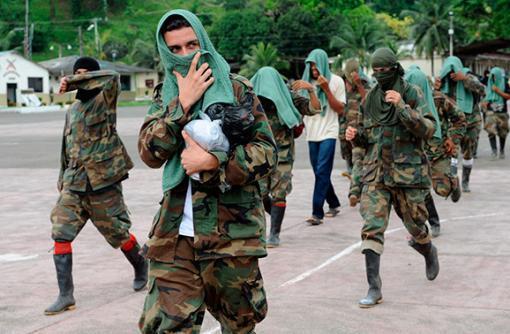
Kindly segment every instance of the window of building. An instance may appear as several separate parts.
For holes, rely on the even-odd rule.
[[[152,79],[147,79],[146,81],[145,79],[145,84],[146,88],[154,88],[154,80]]]
[[[29,77],[28,80],[28,88],[32,88],[34,91],[35,92],[43,92],[43,78],[37,77]]]
[[[131,77],[127,75],[121,75],[120,80],[121,86],[121,90],[124,91],[131,91]]]

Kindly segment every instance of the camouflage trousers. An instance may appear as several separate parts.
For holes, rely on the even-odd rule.
[[[264,198],[270,195],[273,200],[280,201],[285,201],[287,196],[291,193],[292,189],[292,174],[293,162],[284,161],[280,162],[279,161],[277,166],[273,173],[269,176],[260,181],[261,193]]]
[[[490,111],[486,113],[486,119],[484,127],[490,137],[493,136],[498,136],[505,139],[508,134],[509,130],[509,115],[506,113],[495,113]]]
[[[258,257],[231,257],[212,260],[204,260],[196,261],[193,246],[193,238],[179,236],[176,247],[175,259],[172,263],[150,261],[149,284],[149,292],[146,298],[142,315],[139,321],[139,327],[142,333],[148,334],[159,333],[176,333],[199,334],[206,308],[221,324],[222,333],[236,334],[253,333],[256,324],[264,319],[267,312],[267,305],[262,276],[258,264]]]
[[[481,117],[479,112],[473,111],[473,114],[466,115],[468,124],[466,130],[465,134],[461,141],[461,149],[463,156],[463,160],[470,160],[474,157],[474,153],[477,146],[478,141],[481,130]]]
[[[117,248],[121,246],[130,239],[129,228],[131,227],[131,223],[127,209],[123,199],[121,183],[118,183],[98,191],[83,193],[70,191],[64,187],[57,202],[51,213],[52,231],[52,239],[59,242],[72,242],[77,236],[85,225],[89,218],[94,225],[112,247]]]
[[[360,205],[360,212],[364,222],[361,235],[362,240],[361,251],[369,249],[379,254],[383,254],[384,244],[384,233],[388,225],[391,206],[393,206],[397,214],[402,220],[404,225],[407,230],[416,241],[421,244],[427,243],[431,240],[430,229],[427,222],[428,216],[428,212],[425,203],[425,198],[430,189],[387,187],[383,185],[364,185],[361,196]]]
[[[458,177],[451,174],[451,157],[445,156],[441,156],[441,157],[431,162],[431,167],[432,183],[434,191],[440,196],[447,198],[453,190],[459,187],[459,182]]]
[[[366,153],[366,149],[359,147],[354,147],[352,150],[352,156],[353,166],[351,174],[351,179],[349,192],[348,196],[353,195],[360,199],[362,187],[361,182],[361,176],[363,164],[363,160]]]

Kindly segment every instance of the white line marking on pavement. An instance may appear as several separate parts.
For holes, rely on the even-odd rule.
[[[30,255],[25,256],[20,254],[10,253],[6,253],[8,254],[4,254],[0,255],[0,262],[13,262],[29,260],[37,258],[40,255],[36,254]]]
[[[287,281],[279,286],[282,287],[296,283],[301,281],[334,262],[339,259],[345,256],[350,254],[357,248],[361,246],[361,241],[356,243],[349,246],[341,251],[318,266],[307,271],[288,281]],[[501,213],[490,213],[492,214],[470,215],[472,216],[454,217],[455,218],[441,220],[441,222],[445,222],[449,220],[459,220],[476,218],[480,218],[498,216],[505,215]],[[403,227],[398,228],[394,229],[385,232],[386,235],[396,232],[403,229]]]

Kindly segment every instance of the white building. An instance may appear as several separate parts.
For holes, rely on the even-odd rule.
[[[38,106],[42,103],[49,104],[49,92],[50,88],[49,79],[49,74],[48,70],[38,64],[26,59],[15,51],[4,51],[0,53],[0,107],[13,106]]]

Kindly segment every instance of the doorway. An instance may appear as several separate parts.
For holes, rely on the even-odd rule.
[[[16,106],[17,104],[16,94],[17,90],[17,84],[15,83],[7,83],[7,105],[10,106]]]

